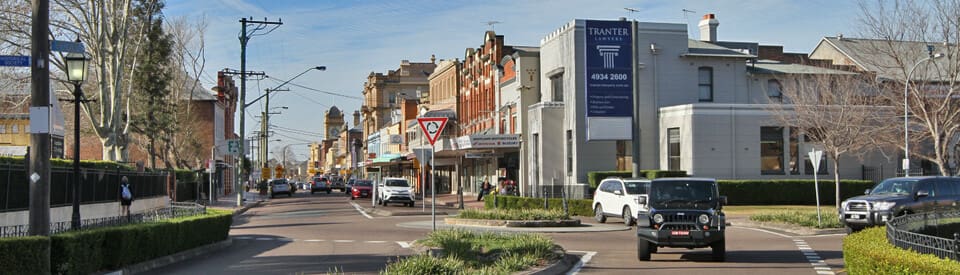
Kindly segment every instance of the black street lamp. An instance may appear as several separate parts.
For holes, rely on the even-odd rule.
[[[84,101],[81,87],[86,75],[87,63],[88,59],[85,54],[70,53],[65,57],[65,61],[67,72],[67,80],[74,84],[74,112],[75,116],[74,123],[74,143],[73,178],[73,209],[71,224],[72,229],[76,230],[81,228],[80,207],[80,168],[79,164],[80,160],[80,103]]]

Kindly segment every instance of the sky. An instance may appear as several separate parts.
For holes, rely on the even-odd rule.
[[[484,32],[491,29],[504,37],[506,45],[538,46],[542,37],[575,19],[615,20],[620,17],[646,22],[687,23],[690,38],[699,38],[697,23],[704,14],[714,13],[719,21],[718,38],[722,41],[757,42],[764,45],[782,45],[787,52],[809,53],[823,37],[841,34],[857,38],[860,10],[856,0],[696,0],[682,1],[571,0],[397,1],[297,0],[168,0],[163,14],[169,19],[182,17],[194,22],[205,21],[206,68],[200,80],[207,89],[214,86],[217,72],[225,68],[240,70],[240,17],[284,23],[268,34],[252,37],[247,44],[247,71],[264,71],[270,78],[263,80],[247,80],[247,102],[261,95],[264,89],[272,88],[314,66],[327,66],[327,71],[310,71],[286,85],[291,91],[272,93],[270,107],[287,106],[283,113],[269,117],[278,142],[271,142],[270,149],[279,153],[281,147],[289,145],[301,160],[307,159],[307,143],[323,139],[323,113],[333,105],[346,113],[345,120],[352,124],[352,114],[362,103],[363,85],[370,73],[384,73],[398,68],[401,61],[428,62],[432,54],[439,59],[462,59],[466,49],[482,46]],[[262,100],[247,108],[246,137],[259,128],[258,117],[262,109]]]

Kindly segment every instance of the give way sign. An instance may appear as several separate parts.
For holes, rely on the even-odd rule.
[[[420,126],[423,132],[427,138],[432,146],[438,138],[440,134],[443,130],[449,118],[443,117],[421,117],[417,119]]]

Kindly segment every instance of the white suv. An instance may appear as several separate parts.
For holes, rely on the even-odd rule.
[[[596,220],[601,223],[605,222],[607,217],[619,217],[623,219],[624,223],[629,226],[634,224],[639,212],[647,208],[646,201],[647,195],[650,185],[650,181],[646,179],[634,179],[608,178],[601,181],[595,193],[593,199],[593,207]]]
[[[385,178],[377,185],[377,203],[381,205],[385,206],[389,203],[403,203],[410,207],[414,207],[415,201],[413,189],[405,178]]]

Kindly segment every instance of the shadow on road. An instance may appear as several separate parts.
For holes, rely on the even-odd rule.
[[[250,226],[232,226],[231,229],[247,229],[266,228],[289,227],[305,226],[324,225],[339,224],[341,223],[320,222],[315,223],[303,223],[281,224],[272,224],[268,225]]]
[[[809,263],[798,250],[739,250],[737,251],[727,251],[725,262],[730,263]],[[693,249],[695,250],[660,252],[653,254],[654,261],[671,262],[681,262],[685,261],[702,262],[713,262],[710,249]],[[680,259],[664,259],[658,260],[656,255],[680,255]]]

